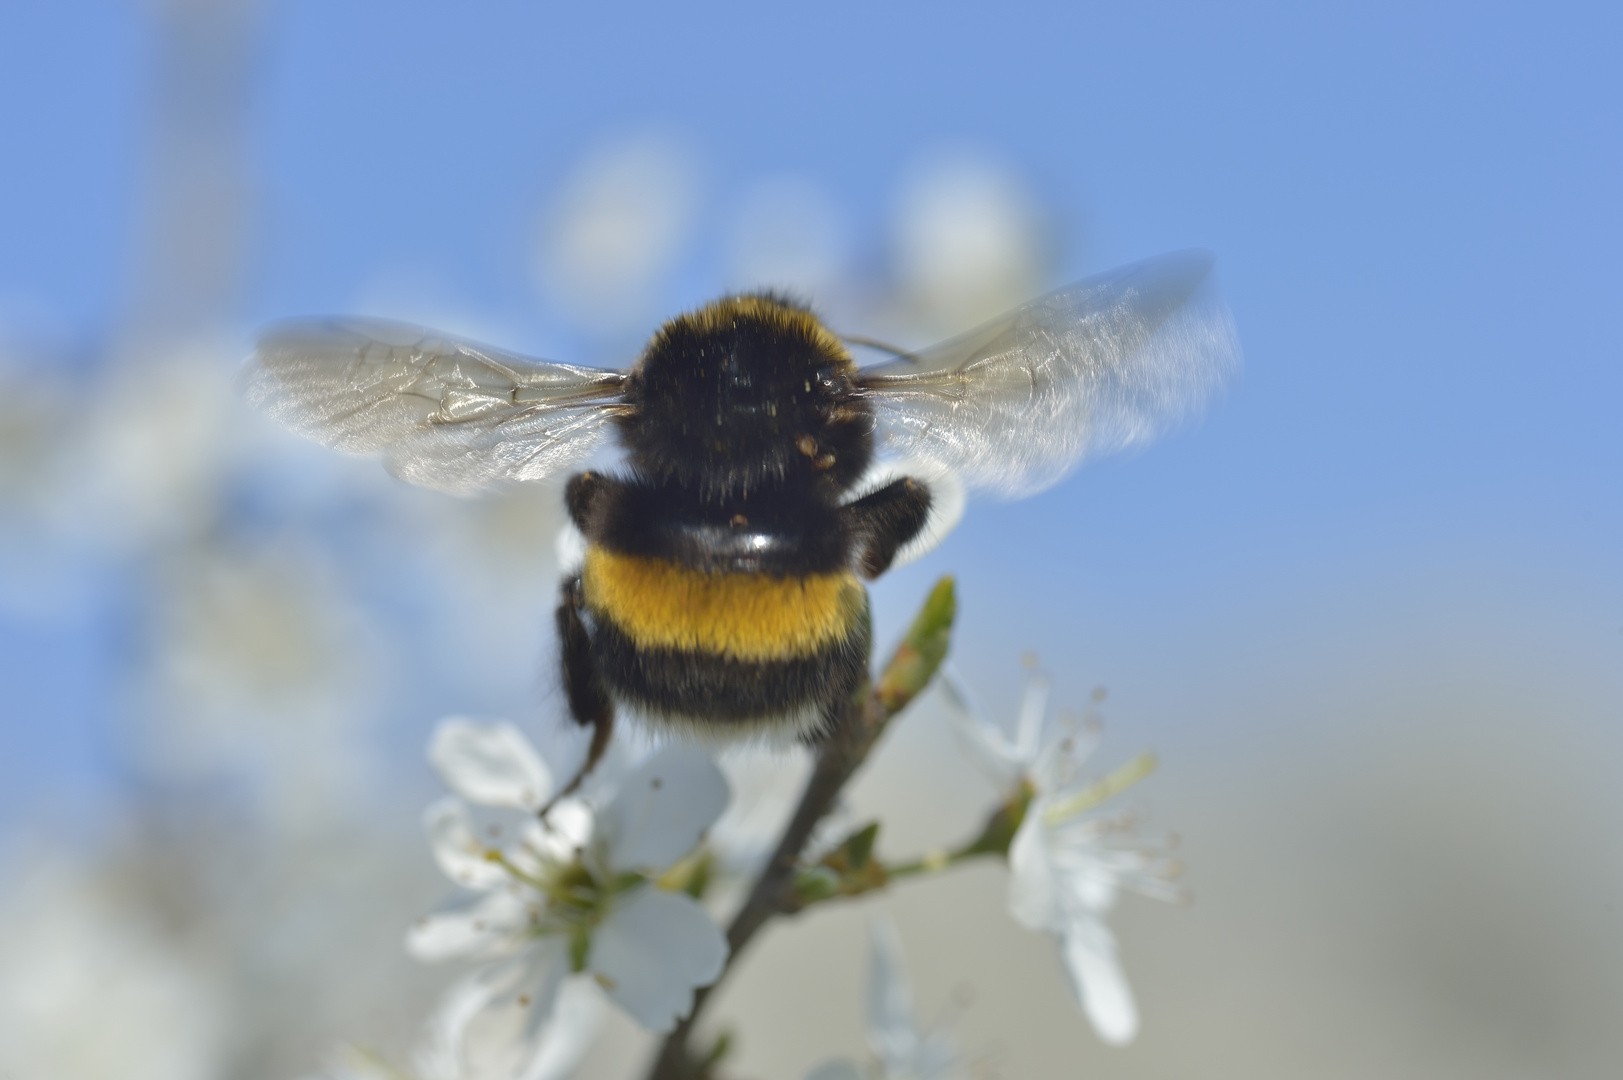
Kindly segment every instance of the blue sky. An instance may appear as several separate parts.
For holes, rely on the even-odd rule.
[[[1619,14],[1608,5],[1410,4],[886,5],[596,5],[321,3],[268,4],[250,137],[259,239],[240,322],[351,308],[382,280],[407,279],[436,305],[505,328],[511,348],[569,360],[589,347],[537,290],[531,269],[534,223],[546,197],[594,142],[619,132],[672,131],[695,147],[705,175],[697,237],[667,289],[672,307],[698,302],[721,288],[714,235],[731,201],[757,177],[789,172],[815,179],[849,214],[859,249],[878,257],[898,183],[912,162],[940,146],[971,144],[1013,163],[1054,216],[1059,281],[1158,252],[1195,245],[1214,249],[1246,351],[1246,374],[1201,424],[1140,456],[1100,464],[1024,504],[978,506],[943,550],[879,590],[880,624],[894,623],[933,573],[956,570],[978,621],[963,640],[992,684],[1014,686],[1013,656],[1027,648],[1087,658],[1059,673],[1062,692],[1104,681],[1176,730],[1196,700],[1341,647],[1326,628],[1359,619],[1368,638],[1401,641],[1438,612],[1438,636],[1485,634],[1484,665],[1529,634],[1614,688],[1623,649],[1623,356],[1617,340],[1623,177]],[[0,47],[0,319],[7,334],[75,351],[93,349],[121,320],[140,188],[151,37],[136,5],[73,1],[11,11]],[[97,671],[100,630],[7,619],[13,670]],[[84,687],[25,699],[65,717],[109,707]]]

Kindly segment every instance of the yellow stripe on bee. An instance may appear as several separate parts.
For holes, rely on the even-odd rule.
[[[783,578],[744,573],[710,573],[683,567],[663,559],[617,554],[594,545],[588,549],[582,577],[587,607],[614,622],[638,647],[679,649],[723,655],[745,661],[782,660],[805,656],[848,635],[863,606],[863,590],[850,571]]]

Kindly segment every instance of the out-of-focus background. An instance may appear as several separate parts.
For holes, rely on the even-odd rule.
[[[880,640],[892,639],[936,574],[959,575],[958,668],[987,704],[1013,711],[1025,652],[1038,652],[1064,705],[1108,685],[1106,760],[1153,746],[1165,767],[1129,800],[1182,838],[1197,902],[1186,910],[1127,900],[1117,923],[1146,1024],[1131,1049],[1104,1049],[1066,1000],[1051,947],[1007,919],[996,867],[908,885],[891,897],[927,1014],[953,1016],[981,1072],[1011,1077],[1596,1077],[1623,1061],[1623,729],[1623,404],[1620,15],[1601,4],[595,5],[66,0],[9,10],[0,48],[0,1072],[20,1080],[296,1078],[341,1039],[402,1051],[448,971],[416,968],[399,949],[404,926],[444,894],[415,822],[436,786],[420,752],[432,723],[447,713],[511,717],[542,737],[562,716],[548,658],[557,490],[467,502],[406,488],[373,464],[319,451],[245,411],[232,385],[256,324],[289,314],[360,313],[409,319],[551,359],[624,366],[660,319],[731,288],[783,285],[812,300],[835,327],[917,346],[1086,272],[1189,245],[1214,248],[1246,352],[1246,374],[1200,423],[1134,459],[1106,461],[1021,504],[978,503],[941,549],[874,589]],[[794,1079],[828,1054],[859,1050],[863,907],[849,905],[771,932],[719,1004],[740,1035],[740,1074]],[[988,800],[929,702],[903,722],[853,793],[857,807],[882,811],[897,856],[954,838]],[[590,1076],[632,1075],[643,1045],[622,1023],[587,1063]]]

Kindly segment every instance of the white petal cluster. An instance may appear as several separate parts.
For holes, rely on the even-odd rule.
[[[1091,813],[1111,792],[1081,772],[1099,742],[1100,726],[1094,711],[1047,720],[1048,680],[1035,673],[1029,680],[1012,736],[970,703],[967,693],[950,675],[942,681],[947,702],[971,756],[1000,784],[1029,800],[1009,850],[1009,912],[1024,926],[1055,935],[1073,995],[1103,1041],[1122,1046],[1135,1038],[1140,1021],[1133,995],[1120,965],[1116,940],[1104,920],[1123,887],[1165,900],[1181,896],[1172,882],[1179,868],[1166,855],[1168,843],[1135,840],[1126,816]]]
[[[135,890],[110,887],[110,881],[58,856],[6,862],[0,890],[0,1078],[62,1077],[77,1080],[207,1080],[225,1071],[227,985],[203,966],[194,963],[125,895]]]
[[[407,935],[407,950],[423,961],[466,959],[483,962],[446,994],[430,1030],[418,1071],[437,1080],[489,1074],[536,1080],[566,1074],[584,1052],[595,1023],[593,1001],[604,994],[650,1031],[668,1031],[691,1009],[693,990],[717,979],[727,956],[726,940],[699,903],[685,894],[663,891],[653,881],[693,850],[728,804],[726,781],[704,751],[676,744],[655,752],[620,781],[610,796],[563,797],[538,816],[554,792],[551,772],[526,738],[513,725],[450,720],[441,723],[430,746],[430,760],[455,795],[435,802],[425,811],[424,824],[435,858],[448,877],[472,894],[463,905],[420,919]],[[468,1072],[480,1031],[506,1030],[512,1037],[485,1041],[517,1050],[508,1066]],[[510,843],[499,825],[480,831],[469,805],[524,813]]]
[[[890,920],[877,918],[870,923],[870,959],[868,981],[867,1018],[868,1042],[877,1062],[878,1076],[885,1080],[946,1080],[967,1075],[966,1066],[949,1031],[922,1028],[915,1015],[911,989],[905,969],[899,936]],[[838,1058],[816,1067],[805,1080],[863,1080],[864,1073],[855,1063]]]
[[[522,1032],[528,1018],[519,1012],[479,1016],[480,1023],[469,1022],[479,1011],[480,992],[471,979],[462,981],[449,992],[427,1024],[420,1043],[408,1065],[396,1065],[375,1051],[348,1045],[337,1048],[309,1080],[564,1080],[573,1074],[598,1033],[603,1017],[602,993],[591,979],[575,977],[564,981],[540,1039],[527,1044]]]

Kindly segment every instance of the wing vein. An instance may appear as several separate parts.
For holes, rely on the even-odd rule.
[[[510,482],[538,480],[557,475],[586,456],[601,439],[607,421],[619,407],[623,374],[528,359],[384,321],[287,323],[264,334],[250,362],[245,381],[250,400],[294,430],[324,444],[350,452],[382,452],[391,471],[410,482],[450,492],[467,493]]]
[[[1179,252],[1123,267],[1043,297],[961,337],[916,354],[907,365],[889,364],[864,374],[859,384],[877,414],[882,447],[892,456],[932,461],[958,475],[968,486],[1010,497],[1027,495],[1055,483],[1087,459],[1143,445],[1195,413],[1239,365],[1240,350],[1231,318],[1211,284],[1212,257],[1202,252]]]

